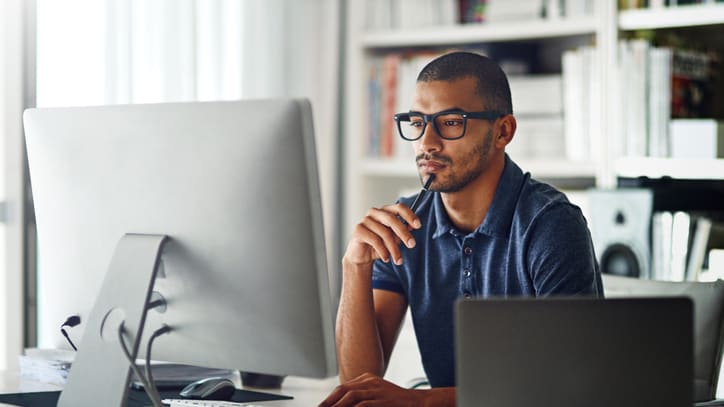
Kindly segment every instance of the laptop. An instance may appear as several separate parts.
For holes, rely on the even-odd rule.
[[[461,407],[486,406],[504,407],[523,406],[550,407],[582,406],[593,407],[637,407],[646,406],[669,407],[692,407],[693,347],[693,306],[690,299],[682,297],[661,298],[591,299],[577,298],[460,300],[455,309],[457,405]]]

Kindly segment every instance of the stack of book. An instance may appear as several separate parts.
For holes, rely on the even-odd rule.
[[[619,0],[619,9],[623,10],[626,9],[649,8],[675,7],[679,6],[698,4],[711,4],[722,0]]]
[[[370,30],[413,29],[423,29],[432,26],[448,26],[456,24],[459,20],[457,0],[366,0],[366,27]]]
[[[719,239],[722,227],[708,217],[680,211],[674,212],[663,211],[654,213],[652,220],[652,279],[670,281],[699,281],[707,259],[707,255],[711,247],[711,242]]]
[[[19,356],[19,368],[21,377],[32,382],[45,383],[61,386],[65,385],[76,353],[71,350],[27,348],[24,355]],[[152,361],[152,372],[154,381],[158,388],[180,388],[194,381],[209,377],[224,377],[233,378],[237,373],[228,369],[219,369]],[[132,374],[131,386],[138,389],[142,388],[142,383]],[[145,361],[138,358],[136,362],[141,371],[145,371]]]
[[[565,154],[567,160],[581,162],[589,161],[595,155],[595,144],[591,141],[599,139],[601,100],[601,87],[598,70],[600,65],[598,60],[600,51],[595,46],[585,46],[577,49],[565,51],[562,57]]]
[[[459,12],[462,23],[475,23],[515,21],[528,21],[545,18],[552,19],[563,17],[579,17],[593,14],[594,0],[519,0],[515,1],[505,0],[459,0]]]
[[[517,129],[513,141],[506,147],[506,151],[514,158],[557,159],[564,159],[565,145],[563,129],[563,120],[562,75],[510,75],[509,80],[514,113],[517,120]]]
[[[19,369],[21,378],[36,382],[53,384],[61,386],[65,384],[68,376],[75,353],[69,350],[29,348],[25,350],[25,354],[19,356]]]
[[[371,31],[384,30],[422,29],[432,26],[450,26],[461,23],[466,24],[485,23],[490,22],[527,21],[538,20],[546,18],[553,19],[563,17],[579,17],[593,14],[594,0],[519,0],[515,1],[505,0],[366,0],[366,28]]]
[[[716,54],[666,47],[653,47],[647,40],[635,39],[619,42],[619,82],[618,97],[621,102],[617,114],[621,119],[614,122],[618,127],[613,133],[618,139],[613,144],[621,149],[615,152],[618,156],[647,157],[672,157],[670,123],[672,118],[692,118],[713,117]]]

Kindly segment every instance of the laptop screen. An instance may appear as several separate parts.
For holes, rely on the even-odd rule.
[[[692,406],[692,359],[693,305],[689,298],[663,298],[591,299],[577,298],[461,300],[456,305],[456,366],[458,407],[493,406],[499,407],[540,406],[636,407],[643,406]]]

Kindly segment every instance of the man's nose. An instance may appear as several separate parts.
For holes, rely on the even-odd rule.
[[[441,147],[442,140],[432,122],[426,122],[425,125],[426,126],[421,137],[418,141],[418,148],[419,152],[424,153],[435,151],[439,151]]]

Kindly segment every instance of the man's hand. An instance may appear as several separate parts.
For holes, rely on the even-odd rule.
[[[367,406],[413,406],[417,407],[425,405],[424,398],[426,391],[406,389],[393,384],[377,376],[370,373],[365,373],[360,376],[337,387],[318,407],[337,407],[362,405]]]
[[[420,221],[412,211],[405,204],[397,204],[379,208],[371,208],[365,217],[355,226],[345,254],[345,261],[358,265],[370,264],[377,259],[381,259],[386,262],[392,260],[396,264],[401,264],[402,258],[399,246],[400,242],[404,243],[406,247],[411,248],[415,246],[415,241],[410,232],[411,228],[417,229],[421,227]]]

